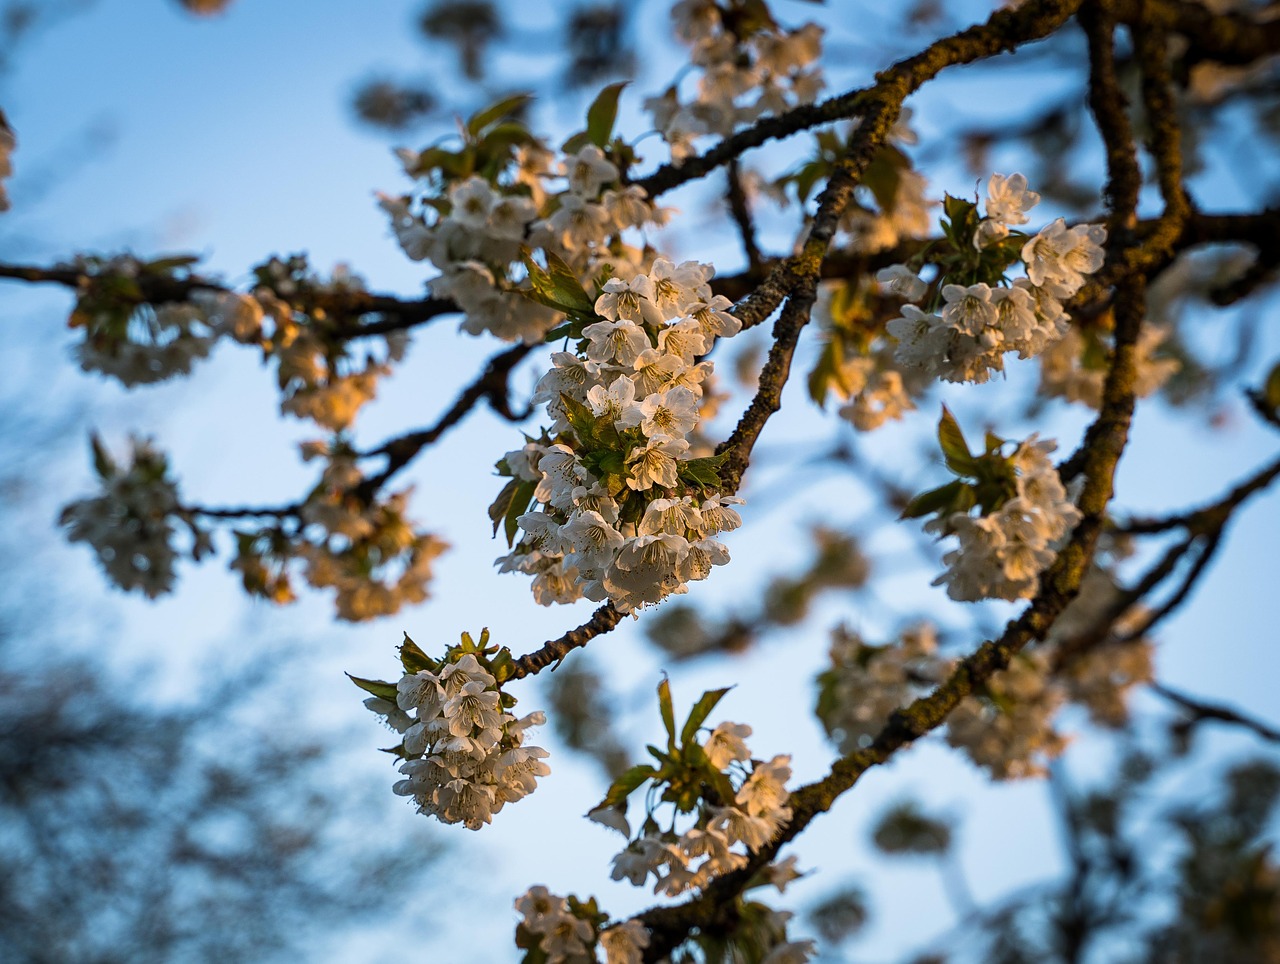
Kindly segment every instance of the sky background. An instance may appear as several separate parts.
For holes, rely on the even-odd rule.
[[[457,65],[446,49],[427,50],[412,34],[414,6],[398,2],[238,0],[223,17],[196,21],[162,0],[100,0],[32,40],[0,83],[0,99],[19,137],[12,213],[0,221],[0,259],[40,264],[85,251],[194,252],[233,283],[267,255],[306,251],[321,273],[348,262],[375,290],[419,294],[430,271],[403,258],[372,195],[407,187],[388,139],[353,124],[347,107],[356,82],[380,71],[429,77],[441,94],[474,108],[478,92],[450,87]],[[302,699],[297,723],[334,725],[360,746],[344,764],[389,788],[396,775],[374,748],[388,742],[341,674],[392,677],[402,630],[431,652],[484,625],[519,654],[583,621],[592,606],[538,608],[521,578],[495,575],[486,507],[499,487],[491,463],[519,442],[519,430],[480,411],[412,466],[414,514],[449,541],[427,604],[360,627],[332,622],[330,599],[308,591],[299,605],[279,610],[245,600],[222,555],[199,568],[185,566],[177,592],[153,604],[106,590],[87,549],[65,546],[53,522],[58,506],[89,491],[92,473],[80,441],[52,440],[58,473],[40,482],[29,525],[81,630],[58,645],[86,650],[112,668],[153,671],[154,699],[181,699],[215,660],[283,659]],[[169,454],[185,500],[210,504],[273,503],[294,498],[314,477],[297,459],[296,443],[320,434],[279,415],[272,375],[251,352],[226,344],[189,379],[131,393],[78,371],[69,357],[66,293],[7,284],[0,291],[0,321],[21,392],[74,408],[118,450],[130,431],[155,437]],[[868,827],[882,805],[912,793],[961,818],[960,857],[980,903],[1062,868],[1043,783],[994,785],[934,737],[871,773],[795,849],[810,876],[770,903],[794,910],[851,880],[872,891],[872,922],[849,959],[886,962],[914,950],[953,920],[937,874],[924,865],[879,860],[868,845]],[[581,818],[605,786],[593,764],[552,746],[552,777],[478,835],[452,826],[434,834],[453,848],[429,888],[411,896],[406,918],[372,920],[357,938],[316,951],[316,960],[367,960],[368,942],[399,949],[398,959],[468,963],[514,960],[512,899],[536,882],[558,893],[594,894],[616,916],[649,905],[649,893],[606,879],[620,839]],[[804,631],[768,639],[747,656],[676,666],[642,643],[639,624],[593,642],[584,657],[621,680],[617,694],[622,733],[638,751],[659,732],[653,686],[671,668],[678,714],[709,687],[737,684],[714,716],[751,723],[755,755],[794,754],[795,785],[823,775],[833,755],[812,715],[814,675],[826,664],[827,627],[842,620],[874,639],[891,631],[896,617],[945,599],[919,567],[886,578],[876,604],[827,599]],[[1280,501],[1275,492],[1248,505],[1230,531],[1227,547],[1179,618],[1159,634],[1158,673],[1163,681],[1274,719],[1274,547],[1280,539]],[[685,597],[721,612],[750,603],[760,576],[794,569],[810,556],[801,525],[851,522],[871,507],[839,476],[825,476],[792,500],[752,499],[795,483],[795,456],[851,430],[819,415],[795,384],[760,444],[767,457],[747,486],[746,526],[727,541],[736,561]],[[1202,412],[1172,412],[1159,402],[1142,408],[1118,482],[1119,503],[1144,513],[1204,503],[1271,455],[1277,443],[1230,397],[1215,428]],[[496,345],[457,334],[453,319],[416,331],[410,358],[361,418],[357,436],[365,445],[433,421]],[[936,146],[955,114],[1001,117],[1070,85],[1079,75],[1041,70],[1017,87],[958,77],[914,102],[923,147]],[[888,61],[865,40],[882,22],[871,5],[777,3],[780,20],[832,19],[833,86],[852,87]],[[712,261],[725,274],[742,265],[734,237],[710,225],[707,193],[695,188],[665,199],[683,212],[663,244],[677,257]],[[622,129],[638,130],[639,93],[661,89],[678,68],[660,4],[646,4],[635,16],[643,70],[624,98]],[[916,442],[937,420],[927,405],[898,430],[874,435],[863,450],[924,488],[944,481],[939,468],[920,461]],[[522,41],[499,59],[498,74],[531,83],[556,73],[543,52],[554,39],[532,4],[513,9]],[[1000,414],[1005,394],[1031,385],[1035,366],[1012,364],[1008,380],[966,389],[961,404],[971,437]],[[559,137],[577,128],[587,96],[554,91],[535,108],[534,125]],[[1246,186],[1211,169],[1201,181],[1206,208],[1226,209],[1253,201]],[[1205,768],[1242,754],[1251,744],[1233,733],[1211,732],[1201,748]],[[1106,772],[1107,744],[1086,736],[1070,767],[1083,778]],[[955,162],[928,168],[934,192],[971,193],[973,180]],[[1088,413],[1055,405],[1052,431],[1072,450]],[[1255,385],[1280,343],[1271,325],[1244,380]],[[368,832],[394,835],[411,810],[394,800]],[[516,689],[522,712],[543,706],[536,681]],[[906,532],[870,547],[891,554],[912,541]],[[771,250],[788,246],[788,228],[763,234]],[[790,147],[761,152],[767,165],[784,166]],[[530,389],[537,374],[526,366],[514,377],[517,389]],[[1219,350],[1211,319],[1202,326],[1206,350]],[[1275,163],[1257,169],[1254,184],[1275,178]],[[437,134],[430,130],[403,142],[420,147]],[[998,422],[1013,437],[1024,427]],[[992,621],[1011,610],[991,605]]]

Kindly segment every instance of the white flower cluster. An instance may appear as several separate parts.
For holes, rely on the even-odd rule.
[[[948,512],[926,523],[925,530],[939,533],[939,538],[954,534],[961,544],[942,558],[948,569],[934,581],[934,585],[946,584],[949,597],[959,601],[975,601],[988,598],[1013,599],[1032,597],[1039,589],[1039,575],[1054,560],[1058,546],[1082,516],[1070,499],[1048,454],[1057,448],[1053,440],[1038,441],[1034,435],[1020,444],[1007,463],[1013,471],[1014,494],[993,511],[975,516],[965,512]]]
[[[240,533],[238,554],[231,567],[240,572],[247,592],[282,604],[294,600],[288,569],[300,559],[306,581],[314,588],[333,588],[338,618],[350,621],[361,621],[392,614],[405,605],[425,601],[434,559],[449,547],[434,535],[418,531],[405,512],[412,488],[383,497],[361,495],[360,486],[366,481],[351,450],[316,441],[302,444],[304,461],[322,457],[327,461],[320,480],[296,512],[300,527],[288,533],[274,526],[257,535]]]
[[[944,676],[952,662],[937,655],[937,631],[928,623],[904,631],[899,641],[883,646],[873,646],[865,643],[858,634],[842,627],[833,632],[829,653],[831,668],[820,674],[817,715],[842,754],[849,754],[866,747],[887,723],[891,714],[909,703]]]
[[[678,36],[692,47],[691,61],[698,73],[696,94],[692,100],[682,100],[676,85],[644,104],[677,160],[692,153],[694,139],[707,134],[729,135],[741,124],[751,123],[763,116],[813,102],[824,87],[822,72],[815,64],[821,53],[823,28],[810,22],[790,31],[776,24],[764,3],[747,3],[735,0],[723,5],[710,0],[680,0],[671,10]]]
[[[983,697],[968,696],[948,716],[946,738],[950,745],[963,749],[975,764],[985,769],[997,780],[1042,776],[1047,772],[1043,761],[1060,755],[1068,741],[1053,728],[1053,719],[1066,701],[1066,692],[1050,676],[1050,656],[1044,648],[1019,652],[1006,670],[995,674],[987,683]]]
[[[913,389],[918,389],[914,379],[905,379],[903,372],[894,367],[893,361],[882,352],[874,355],[859,355],[846,359],[840,367],[838,379],[833,380],[831,387],[845,403],[837,412],[860,431],[871,431],[890,421],[901,419],[905,413],[914,410]]]
[[[340,264],[328,281],[309,273],[305,258],[272,259],[255,269],[257,283],[252,296],[195,282],[184,300],[153,304],[145,300],[145,282],[190,282],[189,269],[194,259],[182,258],[146,262],[125,254],[111,258],[78,258],[73,267],[80,271],[79,298],[70,323],[85,330],[84,340],[73,349],[83,369],[104,373],[131,387],[189,374],[195,362],[207,356],[221,337],[257,346],[278,363],[278,381],[283,394],[281,410],[338,432],[350,426],[361,406],[374,397],[378,379],[390,374],[390,363],[401,360],[408,344],[404,331],[385,334],[386,350],[381,361],[368,352],[358,362],[346,343],[348,335],[333,332],[328,313],[314,302],[364,290],[363,282]]]
[[[522,916],[520,928],[544,956],[537,959],[548,964],[580,964],[598,960],[596,950],[604,950],[606,964],[642,964],[644,950],[649,944],[649,932],[638,920],[630,920],[598,931],[591,917],[597,917],[586,906],[549,892],[546,887],[539,885],[531,888],[515,902],[515,908]]]
[[[522,571],[534,576],[533,593],[541,604],[610,599],[624,613],[660,601],[730,560],[727,549],[713,537],[742,524],[734,506],[743,500],[716,492],[715,459],[690,459],[689,435],[699,422],[704,379],[711,373],[711,362],[698,362],[716,338],[734,335],[741,327],[724,296],[713,296],[708,284],[713,268],[692,261],[677,265],[659,258],[647,274],[607,281],[593,308],[601,320],[583,327],[578,351],[556,353],[532,400],[545,403],[553,423],[547,436],[506,454],[499,469],[532,489],[532,501],[542,507],[517,516],[523,536],[513,553],[498,560],[502,571]]]
[[[462,823],[474,831],[491,822],[493,813],[535,791],[537,778],[549,774],[546,749],[524,743],[527,728],[545,723],[545,715],[539,711],[518,719],[507,710],[515,700],[500,691],[496,678],[472,652],[443,664],[438,672],[427,669],[404,675],[396,686],[396,703],[376,696],[365,701],[367,706],[403,735],[400,752],[405,761],[399,769],[405,778],[394,785],[395,794],[413,797],[420,812],[435,816],[446,824]]]
[[[1097,334],[1072,328],[1057,342],[1049,346],[1040,356],[1041,375],[1039,393],[1049,397],[1059,397],[1097,409],[1101,408],[1102,392],[1110,357],[1110,347],[1100,342]],[[1136,397],[1143,398],[1154,394],[1182,367],[1178,358],[1156,354],[1169,337],[1170,329],[1150,324],[1143,324],[1135,345],[1133,389]]]
[[[1123,727],[1129,720],[1128,695],[1136,685],[1153,681],[1153,641],[1144,637],[1129,639],[1150,612],[1142,605],[1122,607],[1123,615],[1115,619],[1117,604],[1122,603],[1123,592],[1111,567],[1099,564],[1096,559],[1082,581],[1079,593],[1055,621],[1045,643],[1059,652],[1054,656],[1061,663],[1060,674],[1070,700],[1084,706],[1093,724],[1113,728]],[[1108,555],[1112,560],[1124,559],[1133,549],[1123,541],[1104,534],[1096,556]],[[1086,647],[1076,645],[1081,636],[1091,643]],[[1064,660],[1059,653],[1067,652]]]
[[[366,290],[363,280],[343,265],[336,266],[330,278],[323,279],[309,272],[305,259],[297,256],[284,261],[275,257],[256,269],[258,284],[254,292],[254,311],[247,305],[226,320],[237,339],[260,344],[266,357],[277,361],[277,380],[282,393],[281,411],[339,432],[351,426],[360,408],[375,397],[378,380],[391,374],[391,364],[402,359],[408,346],[408,334],[400,330],[383,335],[385,350],[381,361],[369,350],[357,357],[343,338],[332,335],[328,313],[312,301]],[[263,329],[264,319],[272,322],[269,331]]]
[[[667,212],[652,205],[641,188],[623,184],[619,170],[596,144],[585,144],[555,164],[551,153],[531,142],[515,154],[516,170],[490,180],[474,175],[437,186],[425,180],[418,187],[419,200],[381,196],[380,205],[389,216],[399,243],[411,260],[429,260],[442,274],[428,283],[434,296],[453,299],[466,313],[462,329],[475,335],[487,330],[502,339],[538,343],[563,315],[528,299],[520,291],[525,276],[521,256],[523,246],[554,253],[572,267],[580,278],[592,278],[607,266],[620,277],[630,277],[641,269],[643,252],[622,242],[623,232],[664,221]],[[417,172],[421,156],[408,151],[404,156],[407,172]]]
[[[93,548],[110,581],[126,591],[137,589],[152,599],[171,590],[175,577],[175,565],[178,555],[173,543],[175,533],[174,516],[179,507],[176,483],[169,477],[166,458],[147,440],[133,439],[130,464],[122,471],[94,440],[95,459],[102,484],[102,495],[69,503],[61,513],[60,524],[67,527],[70,542],[85,541]],[[196,530],[196,556],[208,550],[206,536]]]
[[[744,739],[752,733],[750,726],[725,722],[717,726],[702,745],[712,768],[741,778],[732,798],[700,808],[695,824],[677,836],[673,831],[659,832],[650,819],[644,831],[613,859],[612,879],[626,879],[636,886],[644,885],[651,874],[655,877],[654,892],[674,897],[692,888],[704,888],[713,878],[746,865],[749,852],[755,852],[771,840],[791,816],[785,784],[791,775],[790,755],[777,755],[768,762],[753,760]],[[630,837],[630,829],[622,813],[613,809],[597,809],[590,816]],[[790,864],[773,878],[780,890],[797,875]]]
[[[189,374],[195,362],[207,356],[223,332],[219,319],[232,312],[243,296],[207,288],[194,288],[187,300],[152,304],[143,301],[139,281],[142,276],[187,270],[186,258],[170,266],[163,261],[157,266],[130,255],[120,255],[108,258],[79,256],[70,266],[80,272],[77,305],[71,317],[70,325],[84,329],[85,339],[72,349],[83,370],[115,377],[127,387],[154,383],[179,375]]]
[[[1015,350],[1022,359],[1035,356],[1066,333],[1068,317],[1062,305],[1102,266],[1106,233],[1102,225],[1067,226],[1061,217],[1022,244],[1015,259],[1022,262],[1027,275],[1008,284],[943,284],[928,311],[913,303],[923,298],[929,288],[907,265],[896,265],[879,272],[878,279],[909,302],[885,328],[899,343],[896,358],[902,366],[920,369],[945,381],[982,383],[1004,368],[1004,354]],[[970,240],[979,253],[1009,245],[1010,226],[1027,223],[1025,211],[1038,203],[1039,195],[1026,189],[1025,177],[993,175],[989,183],[985,215],[971,230]],[[952,225],[958,231],[970,228]]]

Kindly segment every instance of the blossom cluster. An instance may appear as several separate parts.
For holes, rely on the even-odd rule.
[[[393,752],[403,761],[399,769],[405,778],[394,785],[394,793],[413,798],[419,810],[449,824],[461,823],[476,831],[505,806],[535,791],[537,778],[549,774],[546,749],[525,743],[527,729],[546,722],[541,710],[518,719],[509,711],[517,701],[500,687],[511,665],[510,651],[488,645],[489,635],[485,629],[477,642],[464,632],[460,646],[450,647],[442,660],[432,660],[406,636],[400,655],[406,674],[395,684],[352,677],[355,684],[373,695],[364,704],[403,737]]]
[[[382,498],[361,491],[366,479],[357,466],[355,455],[345,444],[305,443],[304,457],[325,457],[321,478],[305,500],[295,505],[263,512],[273,520],[259,528],[236,531],[237,554],[231,564],[250,594],[282,604],[295,599],[289,571],[298,564],[311,587],[335,589],[338,618],[357,621],[393,613],[406,604],[424,601],[434,561],[448,546],[433,535],[418,531],[406,514],[409,488]],[[60,517],[71,541],[83,541],[93,547],[109,579],[123,590],[140,590],[153,599],[174,589],[176,560],[185,553],[197,560],[214,552],[213,536],[200,522],[220,513],[182,505],[165,456],[149,441],[134,440],[129,465],[120,468],[95,436],[93,440],[94,464],[100,480],[100,494],[68,503]],[[182,551],[175,545],[180,526],[189,531],[191,544]]]
[[[1078,402],[1095,409],[1101,409],[1103,388],[1112,350],[1105,334],[1094,329],[1084,330],[1073,327],[1058,341],[1046,348],[1039,358],[1041,373],[1039,393],[1048,397],[1060,397],[1070,402]],[[1183,367],[1178,358],[1160,353],[1170,337],[1170,328],[1145,323],[1139,332],[1134,348],[1134,371],[1133,390],[1136,398],[1151,396]]]
[[[728,561],[728,551],[714,536],[739,527],[742,519],[732,507],[743,501],[718,491],[720,458],[691,458],[690,434],[696,428],[711,362],[699,361],[717,338],[734,335],[740,328],[727,299],[710,293],[710,265],[656,260],[646,274],[606,281],[586,316],[579,318],[577,350],[556,352],[532,399],[544,404],[552,423],[542,437],[504,455],[498,473],[512,478],[491,510],[496,525],[504,516],[522,535],[512,553],[497,560],[503,570],[533,574],[533,593],[541,604],[610,599],[624,613],[659,601]]]
[[[1051,655],[1044,649],[1038,648],[1017,653],[1006,670],[992,675],[981,698],[967,697],[948,715],[946,737],[949,744],[963,749],[975,764],[987,770],[994,779],[1002,780],[1046,775],[1042,760],[1059,756],[1067,743],[1051,723],[1066,699],[1066,693],[1050,677]]]
[[[1100,592],[1103,605],[1083,594],[1064,611],[1045,644],[1018,654],[1006,670],[995,673],[980,690],[964,698],[947,718],[945,739],[996,780],[1043,776],[1046,762],[1062,753],[1070,739],[1057,729],[1061,712],[1069,703],[1084,707],[1095,724],[1117,728],[1128,720],[1127,696],[1134,685],[1151,680],[1150,643],[1145,640],[1120,642],[1112,639],[1074,651],[1078,635],[1094,631],[1116,589],[1110,572],[1096,567],[1085,580],[1088,589]],[[859,635],[841,627],[833,633],[829,652],[830,666],[818,676],[817,716],[841,753],[846,755],[867,747],[893,714],[930,690],[952,672],[954,661],[938,653],[936,631],[925,623],[904,631],[896,641],[878,647],[865,643]]]
[[[892,712],[905,706],[944,676],[952,663],[937,654],[937,635],[933,625],[925,623],[903,632],[896,642],[882,646],[869,645],[857,633],[841,626],[833,632],[829,653],[831,667],[819,675],[816,714],[842,754],[849,754],[866,747],[886,724]]]
[[[791,30],[778,25],[763,3],[732,0],[725,5],[710,0],[680,0],[671,10],[678,37],[692,48],[691,60],[696,78],[696,92],[691,99],[682,99],[678,85],[672,85],[662,95],[647,99],[644,105],[677,161],[689,155],[698,136],[731,134],[739,126],[799,105],[813,102],[824,87],[822,69],[815,64],[821,54],[823,29],[812,22]]]
[[[181,257],[144,261],[127,254],[108,258],[80,257],[71,265],[79,274],[77,303],[69,323],[84,330],[84,338],[73,350],[83,369],[108,375],[131,387],[189,374],[195,362],[208,356],[219,339],[226,337],[262,348],[265,358],[277,363],[282,411],[337,431],[349,427],[361,406],[374,397],[378,379],[390,374],[390,364],[403,358],[408,336],[400,330],[383,334],[386,346],[382,361],[368,351],[358,361],[349,344],[353,334],[325,306],[364,293],[363,281],[340,264],[328,280],[310,273],[305,257],[272,258],[254,269],[255,285],[251,294],[238,293],[190,273],[195,258]],[[171,300],[147,300],[154,288],[173,291]]]
[[[724,721],[699,740],[702,723],[727,690],[709,691],[698,701],[677,736],[669,686],[664,679],[658,692],[669,739],[666,754],[651,746],[660,766],[636,765],[613,783],[604,799],[588,816],[625,835],[629,844],[614,857],[612,877],[641,887],[651,875],[655,878],[654,892],[674,897],[689,890],[703,888],[714,878],[745,866],[749,856],[773,839],[792,814],[786,783],[791,774],[790,756],[778,755],[767,761],[753,759],[746,743],[751,727]],[[634,838],[626,815],[628,797],[647,781],[652,783],[641,828]],[[797,875],[793,860],[771,867],[764,877],[781,890]],[[653,810],[663,803],[670,803],[676,815],[662,831]],[[679,815],[687,815],[689,825],[678,834],[675,829]]]
[[[1068,227],[1061,217],[1031,237],[1012,229],[1028,222],[1027,211],[1039,202],[1039,194],[1028,190],[1023,175],[993,175],[989,180],[984,216],[979,216],[976,204],[948,196],[944,205],[948,217],[943,224],[948,243],[927,256],[941,271],[931,284],[919,278],[919,266],[895,265],[881,271],[876,278],[907,302],[885,328],[898,342],[896,359],[903,367],[916,368],[945,381],[982,383],[1004,368],[1004,354],[1015,350],[1022,359],[1039,354],[1066,333],[1068,318],[1064,305],[1103,264],[1106,230],[1100,225],[1085,224]],[[1009,280],[1006,274],[1013,265],[1020,265],[1026,276]]]
[[[545,886],[536,885],[515,901],[515,908],[523,917],[517,928],[517,946],[528,951],[523,961],[544,964],[581,964],[588,961],[598,961],[597,951],[604,950],[606,964],[641,964],[644,950],[649,944],[649,932],[639,921],[630,920],[610,926],[593,899],[583,902],[573,896],[563,897],[550,893]]]
[[[948,568],[934,583],[946,585],[950,598],[966,602],[989,598],[1014,599],[1031,597],[1039,590],[1039,575],[1052,562],[1062,541],[1082,516],[1070,500],[1048,455],[1057,448],[1055,442],[1032,438],[1020,443],[1008,461],[1013,470],[1014,493],[991,512],[975,517],[966,512],[954,512],[926,523],[926,530],[957,537],[959,546],[942,557]]]
[[[452,299],[466,314],[461,329],[474,335],[487,331],[503,339],[536,344],[564,318],[563,307],[531,299],[527,255],[536,250],[560,259],[579,279],[590,279],[606,271],[628,279],[644,268],[644,250],[625,242],[625,233],[664,222],[668,212],[652,204],[641,187],[623,183],[622,171],[634,156],[627,144],[610,140],[620,87],[616,85],[603,91],[589,114],[589,128],[569,140],[558,155],[511,117],[524,102],[523,97],[501,101],[471,118],[463,128],[463,143],[457,152],[437,146],[421,152],[399,151],[406,173],[417,180],[412,194],[380,197],[380,206],[388,215],[398,242],[411,260],[427,260],[442,273],[428,283],[433,296]]]
[[[150,599],[171,591],[176,576],[175,519],[180,507],[175,481],[169,476],[167,458],[148,440],[133,439],[129,463],[125,468],[116,464],[95,436],[93,440],[94,462],[102,484],[102,494],[70,503],[61,512],[60,524],[67,527],[70,542],[85,541],[93,548],[109,579],[123,590],[140,590]],[[195,542],[192,554],[197,558],[211,550],[206,533],[189,523]]]
[[[933,584],[946,584],[949,597],[961,601],[1030,598],[1038,591],[1040,573],[1050,565],[1064,539],[1082,516],[1069,497],[1049,456],[1057,443],[1032,436],[1017,444],[1011,455],[1003,454],[1008,442],[988,431],[985,452],[973,456],[954,417],[945,409],[939,425],[939,439],[949,469],[960,478],[914,498],[903,514],[907,517],[933,516],[924,527],[942,538],[955,535],[960,545],[942,557],[947,569]]]

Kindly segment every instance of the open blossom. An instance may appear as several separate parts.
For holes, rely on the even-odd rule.
[[[602,931],[599,937],[599,944],[606,954],[606,964],[641,964],[643,957],[643,950],[649,946],[650,940],[648,929],[637,920],[631,920]]]
[[[1107,236],[1105,228],[1100,225],[1083,224],[1068,228],[1064,219],[1059,218],[1025,243],[1021,256],[1027,267],[1027,275],[1034,286],[1055,283],[1061,287],[1064,298],[1074,294],[1085,283],[1085,276],[1096,272],[1102,265],[1104,257],[1103,245]]]
[[[1040,202],[1040,195],[1027,189],[1027,178],[1019,173],[1008,176],[993,173],[988,183],[988,194],[985,207],[987,217],[1006,225],[1024,225],[1029,220],[1025,212]]]

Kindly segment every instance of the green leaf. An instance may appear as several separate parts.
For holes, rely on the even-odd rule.
[[[591,142],[602,149],[607,145],[612,134],[617,115],[619,98],[622,90],[629,84],[625,81],[607,85],[594,100],[587,112],[587,123],[586,132]]]
[[[534,96],[530,93],[525,92],[512,95],[501,99],[475,113],[467,122],[466,127],[467,131],[472,137],[476,137],[488,127],[498,121],[518,113]]]
[[[528,510],[534,496],[538,483],[533,481],[522,481],[513,496],[508,508],[504,522],[504,533],[509,548],[514,545],[516,532],[518,531],[518,518]]]
[[[90,436],[91,448],[94,468],[101,479],[107,480],[118,474],[118,468],[95,431]]]
[[[560,258],[552,252],[545,252],[548,268],[544,269],[534,261],[529,249],[522,249],[521,257],[528,275],[534,299],[546,305],[568,313],[594,315],[594,303],[570,267]]]
[[[578,401],[565,393],[561,393],[560,398],[567,418],[577,437],[587,448],[591,448],[601,421],[588,406]]]
[[[657,768],[647,764],[637,764],[624,772],[611,784],[605,797],[593,810],[609,807],[618,807],[623,805],[630,794],[658,772]]]
[[[365,679],[346,673],[350,680],[361,689],[379,698],[395,703],[397,698],[398,692],[396,685],[382,681]]]
[[[669,750],[674,751],[676,746],[676,735],[674,710],[670,688],[669,679],[664,677],[657,689],[659,700],[660,711],[663,723],[668,735],[668,744]]]
[[[688,484],[697,485],[706,488],[718,488],[722,483],[719,475],[719,471],[727,461],[730,453],[724,453],[720,455],[680,461],[677,464],[678,476]]]
[[[493,525],[493,534],[496,536],[499,527],[508,514],[511,505],[515,495],[524,480],[513,478],[508,481],[494,501],[488,508],[489,517]]]
[[[901,518],[919,518],[945,509],[949,511],[954,508],[962,491],[969,488],[963,480],[957,479],[947,484],[923,493],[913,498],[903,510]]]
[[[944,405],[938,428],[938,439],[948,467],[954,472],[961,475],[972,475],[977,466],[957,421],[948,408]]]
[[[872,193],[880,210],[886,214],[894,211],[897,204],[897,198],[903,170],[910,168],[910,162],[900,150],[888,144],[878,151],[868,166],[862,182]]]
[[[536,140],[524,124],[514,121],[508,121],[497,125],[487,132],[481,142],[482,149],[492,156],[498,153],[503,152],[516,145],[528,144]]]
[[[947,217],[956,228],[963,227],[969,219],[971,215],[975,214],[977,205],[973,202],[946,194],[943,207]]]
[[[435,671],[438,664],[416,645],[410,637],[405,632],[403,644],[399,648],[400,658],[406,673],[411,674],[424,670]]]
[[[684,746],[690,743],[709,714],[732,686],[705,692],[692,709],[681,731],[681,742]]]
[[[839,361],[840,347],[833,339],[826,344],[808,378],[808,389],[811,399],[821,408],[825,408],[825,401],[832,382],[839,383]]]
[[[176,269],[189,267],[199,262],[201,257],[194,255],[180,255],[155,260],[147,263],[144,267],[149,272],[170,274]]]
[[[595,299],[590,297],[572,269],[565,261],[553,252],[544,252],[555,297],[571,311],[593,315]]]

